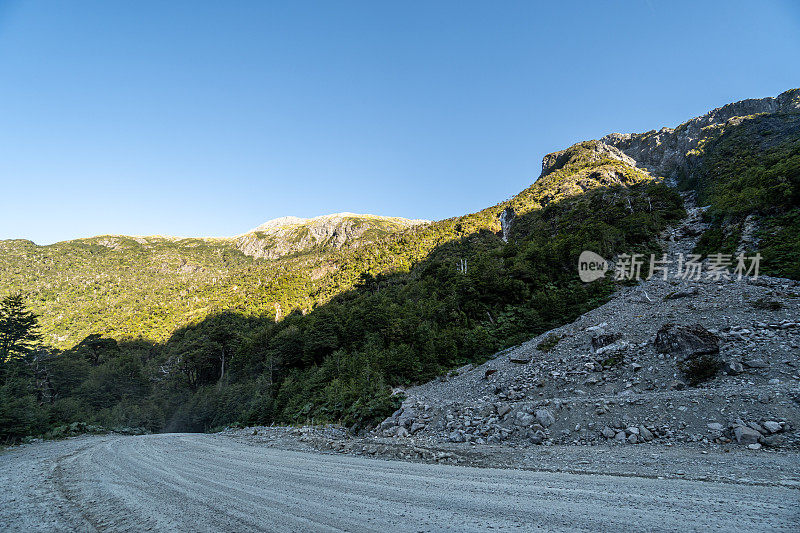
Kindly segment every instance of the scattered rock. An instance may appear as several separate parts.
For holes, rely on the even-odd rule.
[[[463,431],[459,430],[454,430],[456,431],[451,432],[449,436],[449,440],[450,442],[459,443],[465,442],[465,437]]]
[[[612,344],[622,337],[617,333],[613,334],[602,334],[592,337],[591,341],[592,349],[595,351]]]
[[[672,380],[674,381],[670,382],[669,388],[673,390],[684,390],[686,387],[686,383],[680,380]]]
[[[757,431],[751,428],[741,425],[737,425],[734,429],[734,436],[737,443],[745,445],[754,444],[758,442],[762,435]]]
[[[697,295],[699,291],[698,291],[697,287],[691,287],[691,288],[683,291],[679,291],[671,293],[665,296],[665,300],[671,300],[689,297]]]
[[[744,368],[743,368],[742,364],[736,361],[732,361],[727,363],[724,370],[726,374],[730,375],[735,376],[739,375],[744,372]]]
[[[496,409],[497,413],[500,418],[502,418],[508,413],[511,411],[511,407],[507,404],[497,404]]]
[[[533,416],[523,411],[518,411],[515,416],[515,424],[519,426],[527,427],[531,425],[534,420]]]
[[[551,411],[544,409],[537,409],[535,413],[536,421],[544,427],[546,428],[551,426],[555,422],[555,418]]]

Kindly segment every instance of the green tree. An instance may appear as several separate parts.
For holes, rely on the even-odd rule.
[[[41,339],[38,330],[38,317],[26,308],[22,293],[17,293],[5,297],[0,303],[0,363],[4,364],[13,359],[22,357],[31,352]]]

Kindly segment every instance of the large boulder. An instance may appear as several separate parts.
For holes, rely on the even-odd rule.
[[[657,333],[654,344],[655,348],[658,352],[673,355],[677,360],[678,366],[690,384],[694,385],[713,378],[722,367],[723,363],[719,355],[719,338],[699,324],[685,326],[672,324],[665,324]]]
[[[671,324],[665,324],[657,333],[654,345],[658,352],[685,358],[691,356],[705,354],[719,353],[719,338],[699,324],[686,326]]]
[[[746,445],[755,444],[762,438],[761,433],[749,427],[741,425],[737,425],[734,429],[734,436],[738,444]]]

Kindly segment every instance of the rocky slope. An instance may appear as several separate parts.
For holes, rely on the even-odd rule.
[[[663,443],[697,443],[704,446],[735,443],[757,448],[763,445],[800,447],[800,283],[792,280],[762,277],[747,280],[667,279],[655,278],[621,290],[609,303],[586,314],[574,322],[537,337],[520,346],[498,353],[494,359],[478,367],[467,366],[438,380],[403,391],[406,396],[403,407],[382,423],[375,435],[397,439],[412,438],[417,442],[511,443],[515,445],[560,444],[595,445],[605,443],[640,444],[655,441]],[[723,368],[715,378],[692,387],[687,383],[682,364],[688,355],[705,351],[715,354]],[[667,243],[673,256],[691,248],[695,238],[683,237]],[[669,235],[693,235],[698,228],[673,228]],[[689,225],[699,223],[699,208],[690,209]]]
[[[684,223],[668,229],[661,237],[671,265],[666,280],[658,276],[620,290],[610,302],[565,325],[498,354],[491,361],[474,368],[471,364],[435,381],[402,391],[407,396],[401,408],[379,426],[374,435],[382,439],[408,439],[432,445],[450,443],[534,445],[547,444],[594,444],[693,443],[706,447],[734,443],[757,449],[761,447],[800,447],[800,284],[794,280],[765,277],[737,279],[706,277],[687,279],[675,272],[675,265],[693,251],[711,223],[696,202],[696,192],[684,192],[688,214]],[[773,98],[741,101],[721,107],[676,127],[639,134],[612,134],[546,156],[538,183],[550,182],[555,197],[574,196],[629,168],[637,176],[662,176],[674,185],[692,174],[703,164],[706,144],[723,130],[760,116],[769,119],[767,129],[758,130],[764,151],[772,144],[797,142],[796,116],[800,109],[800,90],[794,89]],[[737,253],[756,250],[755,230],[760,215],[752,212],[745,220],[735,248]],[[561,182],[560,169],[589,164],[585,176]],[[511,241],[516,229],[510,224]]]
[[[238,249],[247,255],[260,258],[275,259],[286,255],[299,253],[313,249],[338,249],[347,246],[360,246],[374,242],[388,234],[429,222],[424,220],[411,220],[402,218],[371,215],[361,215],[350,213],[338,213],[307,219],[292,217],[284,217],[266,222],[249,232],[234,239]]]

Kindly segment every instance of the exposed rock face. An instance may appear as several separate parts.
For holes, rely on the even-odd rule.
[[[396,217],[386,217],[371,215],[360,215],[349,213],[339,213],[308,219],[293,217],[284,217],[272,220],[243,235],[236,237],[237,247],[244,253],[251,256],[272,259],[318,247],[338,249],[347,246],[356,246],[413,226],[428,223],[424,220],[412,220]]]
[[[792,89],[777,96],[759,99],[749,99],[725,105],[686,122],[675,128],[664,128],[640,134],[627,134],[613,133],[601,138],[600,142],[619,150],[655,175],[674,178],[677,171],[691,169],[696,162],[696,150],[701,141],[708,136],[710,128],[746,116],[764,113],[787,113],[800,111],[800,90]]]
[[[683,123],[676,128],[664,128],[643,133],[614,133],[604,136],[600,140],[584,141],[564,150],[548,154],[543,158],[541,178],[570,165],[594,163],[606,160],[618,161],[654,175],[674,179],[682,172],[690,172],[698,162],[699,148],[703,140],[709,137],[715,128],[730,123],[741,122],[742,118],[757,114],[780,113],[795,113],[800,111],[800,90],[792,89],[777,96],[759,99],[750,99],[726,105]],[[605,181],[613,180],[613,176],[604,176]]]

